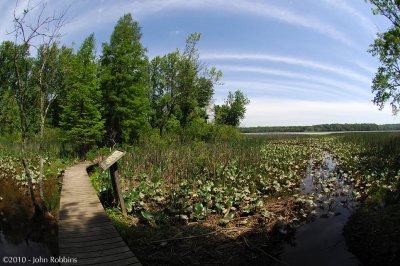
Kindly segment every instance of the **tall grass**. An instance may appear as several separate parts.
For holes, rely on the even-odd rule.
[[[393,133],[358,133],[320,136],[278,135],[256,136],[245,136],[241,139],[230,142],[217,142],[213,143],[197,142],[184,143],[176,142],[149,142],[136,146],[126,148],[127,153],[120,163],[120,172],[123,180],[124,194],[128,208],[131,212],[156,212],[164,210],[173,214],[183,214],[195,219],[201,219],[212,213],[225,217],[229,214],[238,216],[256,212],[263,213],[268,217],[267,200],[273,198],[299,196],[299,187],[309,169],[311,160],[315,169],[323,165],[326,152],[331,153],[337,161],[339,175],[351,185],[355,197],[361,200],[376,197],[381,198],[389,195],[391,190],[396,191],[397,174],[400,169],[399,160],[400,135]],[[98,177],[97,180],[102,182],[102,191],[109,177]]]
[[[72,144],[60,141],[62,133],[62,131],[55,129],[48,129],[46,131],[44,144],[46,157],[65,159],[73,158],[78,157],[74,151]],[[6,156],[21,157],[21,137],[17,134],[13,134],[15,135],[0,136],[0,155]],[[39,148],[39,139],[38,135],[30,135],[26,142],[26,154],[30,157],[38,156]]]

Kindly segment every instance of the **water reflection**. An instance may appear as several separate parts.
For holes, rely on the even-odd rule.
[[[36,262],[35,265],[58,265],[56,263],[45,263],[46,259],[50,262],[50,257],[58,257],[57,220],[48,213],[40,216],[34,216],[33,206],[30,200],[29,193],[25,192],[25,187],[18,186],[17,182],[13,179],[9,178],[2,178],[0,181],[0,192],[1,196],[0,207],[0,265],[4,265],[3,259],[14,257],[21,260],[11,264],[15,265],[30,265]],[[39,259],[34,261],[34,258]],[[41,258],[43,259],[41,264]]]
[[[44,263],[45,259],[46,259],[50,262],[53,255],[50,251],[47,245],[39,242],[35,242],[28,240],[23,241],[16,244],[8,242],[6,238],[4,237],[3,232],[0,232],[0,258],[2,259],[8,257],[17,257],[20,259],[26,258],[26,263],[13,263],[13,265],[28,265],[33,264],[34,260],[37,262],[43,259],[42,263],[35,263],[35,265],[59,265],[54,263]]]
[[[359,265],[359,261],[353,254],[348,251],[345,243],[345,239],[342,233],[343,227],[352,213],[352,209],[356,203],[353,199],[352,194],[351,186],[337,171],[335,162],[332,156],[327,152],[323,154],[322,164],[315,161],[310,161],[310,165],[307,171],[307,175],[301,187],[303,194],[312,196],[316,205],[315,215],[315,219],[309,223],[298,228],[294,237],[285,245],[281,254],[280,259],[290,265],[306,265],[310,266],[317,265],[335,265],[348,266]]]

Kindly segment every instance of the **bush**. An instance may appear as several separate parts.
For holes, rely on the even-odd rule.
[[[208,140],[212,141],[213,142],[218,142],[223,141],[221,142],[230,141],[237,141],[242,138],[239,130],[237,127],[226,125],[212,125],[209,131]]]

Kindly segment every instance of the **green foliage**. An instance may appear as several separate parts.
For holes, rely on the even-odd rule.
[[[398,86],[397,86],[399,79],[399,70],[398,68],[400,52],[400,28],[394,27],[386,32],[379,34],[377,38],[369,51],[374,56],[378,57],[382,65],[379,67],[377,72],[373,81],[372,89],[376,94],[373,102],[378,105],[382,109],[385,103],[389,101],[392,108],[393,113],[397,113],[398,111],[400,101],[399,98]]]
[[[93,34],[86,38],[77,54],[74,58],[74,73],[72,73],[70,78],[73,82],[70,86],[65,101],[62,106],[63,110],[60,125],[66,132],[66,136],[65,140],[75,143],[80,154],[83,155],[89,150],[91,146],[97,143],[102,139],[104,132],[104,121],[101,115],[101,92],[99,88],[99,80],[97,76],[97,67],[95,61],[95,53],[94,49],[95,43]]]
[[[94,146],[86,153],[86,159],[90,161],[94,161],[99,158],[104,158],[110,154],[110,148],[106,147],[98,148],[100,147]]]
[[[151,105],[154,111],[151,120],[152,126],[158,128],[162,137],[165,128],[167,131],[172,128],[167,125],[171,124],[176,125],[177,121],[185,133],[186,127],[193,128],[195,123],[198,125],[201,119],[205,121],[208,117],[207,113],[207,109],[210,105],[214,92],[213,86],[218,82],[222,75],[221,71],[217,71],[213,66],[211,69],[202,69],[199,60],[199,53],[196,46],[200,38],[200,33],[194,33],[189,35],[186,41],[186,46],[184,51],[177,50],[162,57],[156,57],[151,61],[150,68],[151,83],[153,88],[151,100]],[[173,129],[177,128],[174,125]]]
[[[14,93],[12,89],[10,78],[14,76],[13,68],[12,63],[12,50],[14,45],[10,42],[3,42],[0,46],[0,60],[1,64],[0,71],[0,135],[8,135],[13,134],[19,131],[20,127],[20,122],[18,114],[18,108]]]
[[[400,27],[400,19],[399,15],[400,11],[400,2],[397,0],[365,0],[366,2],[370,2],[376,7],[372,10],[374,15],[378,14],[383,15],[389,19],[395,27]]]
[[[246,107],[250,102],[248,98],[239,90],[234,93],[229,92],[227,99],[225,100],[225,104],[221,105],[214,105],[214,118],[216,124],[224,125],[239,126],[240,122],[244,117],[246,111]]]
[[[131,14],[127,14],[118,20],[111,37],[109,44],[103,44],[103,54],[101,58],[101,86],[103,94],[103,103],[105,108],[104,112],[106,120],[106,127],[108,136],[112,142],[132,142],[138,139],[142,132],[148,130],[149,127],[148,118],[150,110],[149,101],[150,90],[148,84],[148,61],[145,55],[145,50],[140,42],[141,35],[139,24],[133,20]]]
[[[20,129],[20,122],[18,114],[18,109],[16,101],[10,90],[4,90],[1,94],[1,87],[0,90],[0,135],[11,135],[17,133]]]
[[[186,127],[183,135],[191,140],[205,140],[209,134],[211,125],[206,122],[204,118],[194,118],[196,119],[191,120],[187,126]]]
[[[22,45],[16,45],[12,42],[6,41],[0,45],[0,60],[1,64],[0,73],[0,99],[5,105],[0,108],[2,122],[12,120],[11,124],[6,125],[2,124],[0,127],[8,127],[7,131],[10,133],[14,133],[23,127],[25,134],[37,132],[39,126],[38,123],[39,118],[38,113],[38,89],[32,76],[34,63],[35,59],[31,57],[28,48]],[[11,110],[17,111],[11,114]],[[10,99],[12,95],[14,99]],[[19,121],[19,125],[15,124]]]
[[[370,47],[369,52],[374,56],[379,58],[381,65],[378,69],[373,82],[372,91],[375,92],[374,103],[378,105],[381,110],[383,108],[385,103],[389,101],[392,108],[392,113],[397,114],[400,102],[400,94],[398,90],[399,80],[399,68],[398,70],[400,51],[400,36],[399,38],[400,30],[400,7],[398,1],[388,0],[370,0],[368,1],[375,5],[374,14],[381,14],[388,18],[392,23],[392,28],[383,33],[379,33],[373,44]]]
[[[213,124],[211,127],[208,137],[208,141],[209,140],[213,142],[224,142],[237,141],[241,139],[241,134],[238,128],[228,125],[220,125]]]
[[[149,142],[153,140],[167,142],[239,139],[237,130],[224,126],[220,127],[209,122],[209,114],[215,87],[223,74],[214,67],[208,68],[203,66],[199,59],[198,43],[200,39],[200,33],[193,33],[187,37],[185,47],[165,55],[156,57],[149,63],[145,49],[140,42],[142,34],[139,25],[129,13],[119,19],[108,43],[103,44],[103,51],[100,60],[96,60],[94,35],[90,35],[82,44],[78,51],[66,46],[59,48],[57,42],[52,41],[48,44],[38,45],[36,57],[31,56],[27,47],[7,41],[0,44],[0,61],[2,65],[0,69],[0,136],[15,135],[20,131],[22,140],[35,138],[51,128],[62,129],[61,139],[66,146],[75,145],[75,151],[82,156],[91,149],[106,144],[113,145]],[[236,126],[243,117],[248,99],[238,91],[228,96],[225,120],[223,124]],[[45,140],[39,148],[44,154]]]
[[[56,98],[54,99],[52,104],[49,108],[49,125],[55,127],[60,127],[60,122],[63,111],[63,106],[67,101],[67,94],[70,88],[74,82],[74,78],[76,75],[76,54],[74,54],[73,49],[65,46],[62,46],[59,52],[59,57],[58,57],[60,73],[60,82]]]

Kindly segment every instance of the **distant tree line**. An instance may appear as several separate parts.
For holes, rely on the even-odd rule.
[[[23,134],[39,134],[45,128],[55,128],[61,131],[61,141],[73,143],[81,154],[98,145],[114,145],[118,143],[134,143],[145,139],[169,137],[183,140],[188,139],[211,139],[219,135],[234,133],[245,113],[249,99],[239,90],[229,94],[224,104],[213,106],[214,86],[220,82],[223,73],[214,67],[208,68],[203,66],[199,60],[199,53],[196,46],[200,39],[200,33],[193,33],[187,38],[184,50],[179,49],[163,56],[158,56],[150,60],[146,54],[146,50],[140,42],[142,35],[140,26],[129,13],[118,20],[108,43],[103,43],[100,55],[96,54],[95,34],[90,34],[77,49],[54,42],[40,44],[35,55],[31,55],[32,47],[29,40],[25,42],[5,41],[0,44],[0,136],[19,134],[24,126]],[[15,18],[15,23],[25,27],[23,19]]]
[[[363,123],[359,124],[324,124],[308,126],[275,126],[267,127],[269,126],[249,127],[243,127],[239,129],[243,133],[253,133],[276,132],[332,132],[355,131],[379,131],[400,130],[400,124],[386,124],[380,125],[368,123]]]

